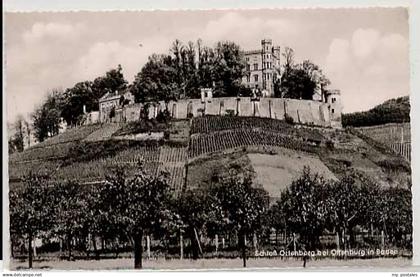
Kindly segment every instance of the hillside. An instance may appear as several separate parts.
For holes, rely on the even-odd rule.
[[[380,125],[390,123],[397,123],[410,122],[410,105],[409,96],[399,97],[400,98],[392,99],[388,100],[381,104],[376,106],[368,111],[351,113],[342,115],[342,123],[344,127],[349,126],[357,127],[366,126]]]
[[[146,170],[153,174],[163,170],[169,173],[171,186],[177,193],[188,187],[196,187],[210,184],[216,181],[234,167],[244,169],[255,174],[257,182],[269,191],[272,198],[278,197],[280,191],[299,175],[305,165],[310,166],[312,171],[322,174],[325,178],[338,178],[352,170],[375,180],[383,186],[410,186],[410,165],[403,159],[387,149],[371,143],[346,130],[339,130],[291,125],[283,121],[265,118],[220,116],[207,116],[184,120],[173,120],[166,124],[164,128],[159,127],[156,132],[136,133],[140,130],[131,124],[109,124],[85,126],[70,130],[22,152],[10,155],[9,166],[9,179],[13,190],[29,172],[48,173],[52,180],[74,179],[84,183],[101,182],[116,166],[125,165],[129,174],[135,172],[139,161],[144,161]]]

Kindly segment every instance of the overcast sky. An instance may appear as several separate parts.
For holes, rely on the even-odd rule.
[[[18,113],[27,115],[43,100],[47,92],[54,88],[67,88],[80,81],[91,80],[121,63],[126,79],[131,82],[151,53],[167,53],[173,40],[178,38],[185,42],[201,38],[205,44],[212,46],[218,40],[231,40],[237,42],[244,50],[259,49],[261,38],[271,38],[276,45],[293,47],[297,62],[307,58],[319,65],[332,83],[330,88],[341,89],[345,112],[366,110],[388,99],[409,94],[408,23],[408,11],[402,8],[340,9],[213,11],[106,12],[44,13],[6,13],[5,19],[7,121],[13,121]]]

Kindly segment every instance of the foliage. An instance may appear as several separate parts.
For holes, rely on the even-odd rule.
[[[240,239],[240,247],[242,250],[242,256],[245,268],[246,266],[246,236],[251,235],[261,228],[262,219],[264,214],[268,208],[268,194],[264,189],[254,187],[252,178],[248,174],[235,170],[228,176],[221,181],[220,184],[215,184],[211,189],[211,193],[216,201],[214,205],[219,205],[222,213],[222,218],[227,228],[238,232],[238,236]]]
[[[210,224],[216,220],[217,209],[212,209],[210,198],[210,196],[206,190],[202,189],[186,190],[176,201],[174,204],[174,209],[181,219],[184,230],[191,242],[192,246],[192,253],[193,259],[197,259],[199,252],[199,242],[196,237],[203,231],[205,224]]]
[[[18,116],[14,124],[14,134],[9,138],[8,142],[9,154],[16,152],[22,152],[24,149],[24,140],[25,136],[24,127],[29,124],[24,120],[22,116]]]
[[[57,91],[52,91],[47,97],[46,101],[33,112],[32,118],[34,130],[34,134],[38,141],[41,142],[47,138],[58,134],[59,132],[61,120],[61,107],[62,103],[61,92]]]
[[[152,234],[159,228],[169,211],[170,190],[165,175],[153,176],[149,175],[145,172],[140,164],[137,174],[132,178],[126,178],[124,171],[120,169],[108,177],[100,192],[101,202],[103,209],[103,213],[106,213],[109,221],[121,227],[134,243],[135,268],[142,268],[142,241],[144,233]]]
[[[325,88],[331,83],[322,72],[319,66],[308,60],[304,60],[302,63],[296,64],[294,60],[294,53],[293,49],[286,47],[282,55],[284,59],[283,72],[280,81],[275,83],[275,90],[274,92],[276,97],[312,100],[315,92],[317,88],[320,88],[321,93],[325,93]]]
[[[395,123],[410,122],[410,107],[409,96],[401,97],[395,99],[391,99],[381,104],[376,106],[370,110],[363,112],[358,112],[346,114],[342,114],[342,122],[344,127],[349,126],[357,127],[379,125],[389,123]]]
[[[289,124],[294,124],[294,121],[293,117],[286,113],[285,114],[285,122]]]
[[[283,212],[286,218],[286,224],[291,231],[299,235],[300,246],[305,250],[313,250],[319,247],[320,243],[319,239],[325,227],[326,223],[325,221],[327,212],[327,207],[323,193],[327,184],[325,180],[320,176],[316,174],[311,174],[309,167],[305,167],[301,176],[293,182],[286,190],[282,192],[279,203],[283,208]]]
[[[124,91],[127,87],[127,82],[123,76],[122,69],[121,65],[118,65],[116,69],[112,69],[107,72],[104,76],[97,77],[92,84],[92,89],[95,101],[97,101],[105,94],[109,92]]]
[[[200,88],[207,87],[212,87],[215,89],[214,96],[235,96],[239,93],[246,94],[247,91],[243,89],[240,83],[244,72],[245,65],[243,61],[242,53],[238,45],[232,42],[218,42],[214,48],[205,47],[199,39],[196,44],[189,42],[185,45],[178,40],[175,40],[171,48],[169,55],[163,54],[159,55],[155,54],[149,57],[148,61],[137,75],[130,89],[137,102],[162,101],[168,102],[174,100],[185,98],[200,98]]]
[[[11,236],[12,235],[27,239],[29,256],[29,268],[32,268],[33,251],[32,246],[33,240],[44,232],[51,230],[54,215],[50,192],[47,185],[47,178],[43,176],[30,175],[25,179],[23,189],[19,191],[11,191],[9,195],[10,227]]]
[[[52,193],[53,199],[51,199],[54,206],[54,233],[62,238],[66,238],[67,243],[68,257],[69,261],[72,257],[72,252],[71,254],[72,247],[71,243],[73,238],[79,235],[83,232],[83,228],[85,224],[88,205],[86,199],[86,194],[78,183],[73,181],[68,182],[64,181],[55,185]]]
[[[279,87],[279,91],[282,97],[287,98],[301,99],[312,100],[317,86],[321,86],[325,87],[329,82],[322,73],[318,66],[307,60],[300,64],[299,64],[286,71],[288,73],[282,74],[281,81]]]

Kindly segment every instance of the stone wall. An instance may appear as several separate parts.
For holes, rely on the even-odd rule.
[[[309,100],[303,100],[279,98],[262,98],[258,101],[255,101],[249,97],[227,97],[223,98],[214,98],[204,101],[200,99],[188,99],[168,102],[168,109],[173,118],[188,118],[189,114],[195,117],[205,115],[224,115],[231,113],[241,116],[253,116],[278,119],[283,120],[286,114],[293,118],[294,122],[304,124],[310,124],[327,127],[341,127],[341,121],[331,121],[331,117],[329,104],[321,102]],[[117,116],[117,120],[122,121],[134,121],[140,119],[140,115],[143,105],[141,104],[133,104],[123,108],[121,112],[121,116]],[[167,107],[163,101],[156,104],[151,104],[149,108],[149,118],[154,118],[160,110],[163,110]]]

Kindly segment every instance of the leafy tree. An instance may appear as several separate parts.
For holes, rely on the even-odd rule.
[[[72,245],[71,243],[74,238],[81,234],[84,226],[84,221],[86,220],[87,210],[87,202],[85,198],[86,193],[82,191],[81,186],[77,183],[72,181],[60,183],[54,186],[52,195],[54,196],[53,202],[55,207],[54,220],[55,225],[54,228],[55,233],[60,237],[65,237],[67,242],[68,259],[71,260],[72,256]]]
[[[52,91],[47,97],[46,101],[42,105],[36,109],[32,115],[33,125],[35,137],[41,142],[47,138],[58,134],[59,133],[61,118],[61,107],[62,103],[61,94],[59,91]]]
[[[296,64],[294,57],[294,52],[292,48],[286,47],[282,55],[284,59],[283,72],[279,81],[274,84],[275,96],[278,97],[312,100],[317,87],[320,87],[321,93],[325,93],[326,87],[331,83],[322,72],[318,65],[315,64],[308,60],[304,60],[302,63]]]
[[[148,61],[137,75],[130,89],[135,96],[136,102],[159,101],[163,100],[167,103],[170,101],[185,98],[196,98],[200,97],[200,88],[215,86],[215,96],[237,96],[242,89],[241,80],[245,72],[245,64],[242,52],[239,46],[232,42],[221,42],[217,43],[214,49],[202,45],[202,41],[198,40],[196,44],[190,41],[186,45],[182,44],[179,40],[175,40],[171,47],[169,55],[155,55],[150,56]]]
[[[142,241],[145,233],[152,233],[161,227],[162,223],[167,216],[170,198],[169,189],[165,175],[160,175],[156,177],[148,174],[143,170],[143,166],[139,164],[139,169],[136,175],[132,178],[127,178],[121,169],[116,170],[115,174],[108,176],[100,192],[102,210],[110,224],[114,224],[120,226],[125,232],[127,236],[134,245],[134,267],[138,269],[142,267],[142,258],[143,248]]]
[[[21,115],[19,115],[16,120],[14,124],[14,134],[10,137],[8,142],[9,148],[9,153],[18,152],[22,152],[24,149],[24,136],[25,138],[24,130],[25,122],[26,122]]]
[[[144,103],[146,102],[163,100],[167,102],[178,99],[180,90],[176,82],[176,73],[173,63],[171,56],[161,55],[152,55],[137,75],[131,87],[131,92],[135,97],[136,102]]]
[[[329,204],[331,219],[335,224],[335,227],[340,239],[343,243],[344,249],[348,249],[347,238],[347,234],[353,235],[353,229],[359,222],[363,212],[361,203],[363,202],[360,186],[356,184],[355,179],[351,176],[346,176],[331,185],[329,189],[330,195],[329,200]]]
[[[241,86],[241,80],[245,73],[245,68],[246,64],[243,55],[243,53],[238,45],[233,42],[226,41],[224,42],[218,42],[214,50],[215,54],[215,64],[214,69],[216,86],[214,96],[218,97],[229,96],[236,96]]]
[[[264,222],[265,222],[265,226],[270,228],[270,232],[268,235],[272,234],[271,233],[271,229],[272,227],[275,231],[276,241],[276,246],[278,242],[278,235],[279,231],[284,230],[286,230],[287,225],[286,224],[286,216],[284,213],[282,205],[278,202],[277,202],[270,207],[266,214]]]
[[[211,193],[219,205],[222,213],[222,217],[228,226],[238,232],[238,236],[240,240],[239,246],[242,251],[243,266],[246,267],[246,239],[247,235],[251,235],[261,228],[261,223],[263,215],[268,208],[268,194],[264,189],[254,187],[252,177],[232,171],[230,176],[224,179],[220,184],[216,184],[211,189]]]
[[[309,167],[304,167],[302,175],[291,184],[286,190],[281,193],[281,197],[278,204],[282,206],[288,228],[293,232],[299,235],[299,241],[302,249],[310,251],[314,250],[321,244],[319,239],[325,227],[326,222],[327,208],[325,201],[327,197],[323,195],[326,191],[326,181],[320,176],[316,174],[311,174]],[[304,265],[305,267],[307,257],[304,257]]]
[[[93,96],[96,102],[106,93],[109,92],[122,91],[126,89],[128,83],[125,79],[123,74],[121,65],[118,65],[116,69],[112,69],[107,72],[104,76],[98,77],[94,80],[92,84],[92,88]],[[94,110],[98,110],[97,106]]]
[[[10,223],[10,231],[11,235],[26,239],[28,244],[28,258],[29,268],[32,268],[33,260],[33,249],[32,244],[35,238],[39,236],[43,233],[51,229],[53,219],[53,215],[51,203],[51,194],[47,184],[47,178],[42,176],[33,175],[29,175],[25,180],[23,188],[11,191],[9,195]]]
[[[304,61],[303,63],[296,66],[290,69],[288,69],[287,73],[283,74],[281,78],[280,89],[282,96],[286,98],[290,98],[312,100],[317,86],[325,87],[329,84],[329,80],[324,76],[318,66],[314,64],[309,61]]]
[[[202,230],[205,227],[206,223],[210,223],[215,221],[217,216],[216,215],[219,207],[217,205],[216,207],[209,205],[213,202],[208,198],[210,197],[207,191],[203,189],[196,189],[192,190],[187,190],[181,195],[179,199],[176,199],[176,205],[175,210],[180,216],[183,226],[186,231],[186,233],[190,240],[192,245],[192,249],[193,259],[197,259],[199,254],[199,242],[197,238],[199,234]]]
[[[61,115],[67,123],[68,125],[73,126],[79,123],[82,117],[83,113],[83,107],[85,104],[87,112],[93,111],[98,109],[98,99],[93,91],[92,86],[92,82],[88,81],[76,83],[72,88],[67,88],[63,95],[63,101],[61,105]]]
[[[410,235],[408,241],[406,235],[408,234],[412,234],[412,206],[411,202],[412,196],[410,190],[403,188],[395,187],[391,187],[384,190],[381,196],[381,202],[380,206],[382,229],[385,233],[397,246],[407,246],[406,242],[407,240],[411,248],[412,236]]]

